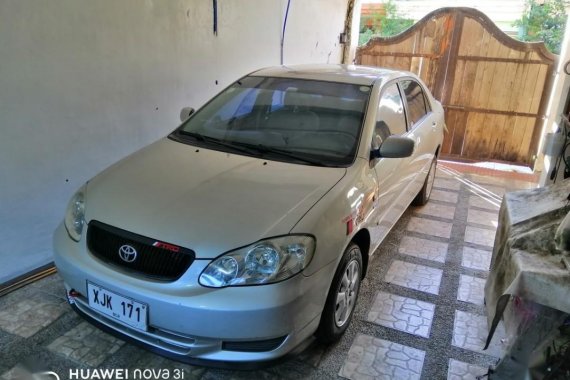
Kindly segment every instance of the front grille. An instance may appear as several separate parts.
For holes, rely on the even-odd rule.
[[[195,255],[192,250],[165,243],[146,237],[113,227],[97,221],[90,221],[87,232],[87,245],[90,252],[96,257],[106,263],[119,268],[132,274],[163,281],[174,281],[184,274],[194,260]],[[136,255],[132,262],[125,261],[119,254],[122,246],[129,246],[136,250]],[[129,247],[125,250],[131,255],[122,255],[130,260],[133,256],[131,251]],[[161,246],[166,248],[157,247],[152,244]]]

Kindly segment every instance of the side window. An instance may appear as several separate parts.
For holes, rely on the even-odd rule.
[[[386,138],[391,135],[400,135],[406,133],[406,121],[403,103],[400,93],[396,84],[390,84],[384,91],[380,99],[374,135],[372,145],[376,150]]]
[[[416,82],[412,80],[406,80],[399,83],[406,97],[408,106],[408,114],[409,118],[408,125],[411,130],[421,118],[427,113],[424,94],[420,85]]]

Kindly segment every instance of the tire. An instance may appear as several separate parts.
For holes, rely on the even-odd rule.
[[[413,201],[412,204],[416,206],[422,206],[426,204],[429,200],[433,186],[437,165],[437,157],[433,158],[428,174],[422,188]]]
[[[351,320],[358,297],[361,283],[363,263],[361,249],[355,244],[351,242],[346,249],[333,279],[321,318],[319,326],[315,334],[318,341],[325,344],[329,344],[339,340],[346,330]],[[345,309],[341,309],[340,303],[347,305]],[[344,290],[348,287],[350,290],[349,294]],[[341,298],[344,293],[344,303]]]

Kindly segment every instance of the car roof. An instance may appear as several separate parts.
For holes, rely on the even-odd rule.
[[[384,82],[391,79],[405,75],[410,75],[406,72],[393,70],[385,68],[374,67],[353,65],[329,64],[320,64],[316,65],[289,65],[269,67],[251,73],[252,76],[261,76],[290,78],[349,83],[361,85],[372,85],[381,78]]]

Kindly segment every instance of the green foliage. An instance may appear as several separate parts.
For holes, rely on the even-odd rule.
[[[359,34],[359,39],[358,46],[360,46],[364,45],[374,36],[374,32],[370,29],[366,28],[364,31]]]
[[[519,27],[519,39],[523,41],[543,41],[548,49],[552,52],[556,54],[560,53],[567,17],[566,13],[566,9],[570,4],[570,0],[526,0],[526,9],[521,19],[516,21],[513,25]]]
[[[372,28],[364,27],[361,26],[361,32],[359,38],[359,46],[366,44],[371,38],[380,37],[390,37],[401,33],[413,25],[413,20],[405,18],[404,16],[399,13],[396,5],[393,0],[388,0],[383,3],[384,5],[385,14],[376,14],[373,19]]]
[[[413,20],[407,19],[400,15],[397,9],[397,7],[393,0],[389,0],[384,3],[386,12],[386,15],[378,15],[378,21],[380,28],[378,32],[381,36],[386,37],[393,36],[399,34],[413,25]]]

